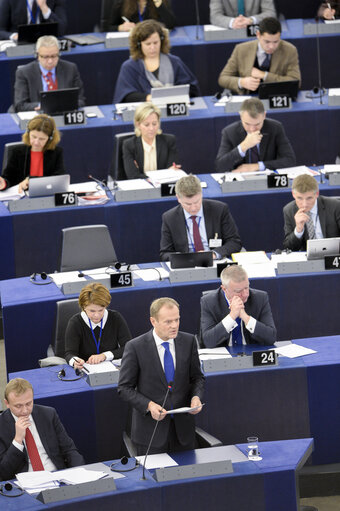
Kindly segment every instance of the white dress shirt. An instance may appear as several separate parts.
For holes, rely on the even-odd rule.
[[[229,332],[228,346],[232,346],[232,331],[236,326],[237,328],[237,322],[232,318],[230,314],[228,314],[224,319],[223,317],[222,323],[228,334]],[[250,318],[247,325],[246,325],[241,321],[242,344],[245,345],[247,344],[245,340],[243,329],[245,325],[245,327],[250,333],[254,333],[256,325],[256,319],[251,316],[249,316]],[[225,297],[229,307],[230,308],[229,302],[226,296]]]
[[[171,354],[173,358],[174,368],[176,368],[176,357],[175,352],[174,339],[170,339],[167,341],[162,340],[157,334],[154,329],[153,331],[153,335],[156,345],[158,352],[158,353],[163,370],[164,370],[164,357],[165,349],[162,345],[163,342],[168,342],[169,344],[169,349]]]

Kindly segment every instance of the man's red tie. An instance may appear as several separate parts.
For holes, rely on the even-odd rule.
[[[193,227],[193,237],[195,252],[201,251],[205,250],[204,249],[202,241],[200,234],[198,225],[196,219],[197,217],[194,215],[190,217],[192,219]]]
[[[55,81],[54,82],[52,78],[52,74],[50,71],[45,75],[45,79],[48,87],[48,90],[57,90],[57,80]]]
[[[34,472],[35,471],[40,471],[44,470],[44,468],[38,451],[36,443],[30,430],[27,427],[26,432],[25,441],[28,454]]]

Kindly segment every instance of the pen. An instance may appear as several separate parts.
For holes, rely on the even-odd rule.
[[[328,1],[327,5],[330,11],[331,11],[331,6],[329,2]],[[335,19],[333,15],[332,17],[333,21]]]
[[[125,23],[126,22],[129,23],[130,22],[125,16],[121,16],[121,17]]]

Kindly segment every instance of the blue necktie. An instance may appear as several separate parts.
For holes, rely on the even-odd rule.
[[[271,58],[270,54],[265,53],[265,58],[262,63],[260,67],[261,70],[265,71],[269,71],[270,68]]]
[[[245,14],[244,1],[245,0],[238,0],[238,13],[239,15],[243,15]]]
[[[237,326],[232,331],[232,345],[235,346],[242,346],[242,337],[241,324],[241,320],[240,318],[236,318]]]
[[[162,345],[164,348],[164,368],[165,376],[167,380],[168,383],[173,382],[174,378],[175,371],[173,358],[171,353],[170,350],[169,342],[163,342]]]

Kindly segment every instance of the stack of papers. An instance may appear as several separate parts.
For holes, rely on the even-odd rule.
[[[332,164],[327,164],[329,165],[324,165],[324,167],[321,171],[321,173],[325,174],[332,173],[336,173],[340,172],[340,165]]]
[[[303,174],[307,174],[313,176],[319,175],[319,172],[315,170],[312,170],[306,166],[297,166],[295,167],[291,167],[287,168],[277,169],[277,173],[280,174],[287,174],[287,175],[289,179],[293,179],[298,176]]]
[[[228,350],[224,347],[221,347],[217,348],[207,348],[199,349],[199,357],[201,361],[204,360],[220,359],[227,358],[231,358],[231,355]]]
[[[89,182],[73,184],[69,186],[69,191],[72,191],[76,193],[78,197],[78,205],[105,204],[109,199],[104,189],[100,185],[93,181],[89,181]],[[81,196],[79,194],[85,194]]]
[[[24,192],[19,193],[18,188],[18,184],[14,186],[10,187],[2,191],[0,191],[0,201],[4,201],[15,200],[19,199],[25,196]]]
[[[275,268],[275,264],[268,257],[264,251],[243,251],[245,252],[236,253],[232,254],[232,259],[240,265],[245,269],[247,273],[249,278],[276,277]]]
[[[97,374],[101,373],[114,372],[118,371],[118,368],[111,362],[113,361],[104,361],[98,364],[91,364],[85,363],[83,366],[85,373],[90,374]]]
[[[161,183],[172,183],[177,181],[181,178],[187,176],[186,172],[180,169],[159,169],[161,170],[150,171],[146,173],[149,179],[148,179],[155,187],[159,187]]]
[[[126,191],[146,189],[154,188],[155,187],[151,184],[145,179],[129,179],[131,180],[117,181],[117,183],[118,189],[121,190]]]

